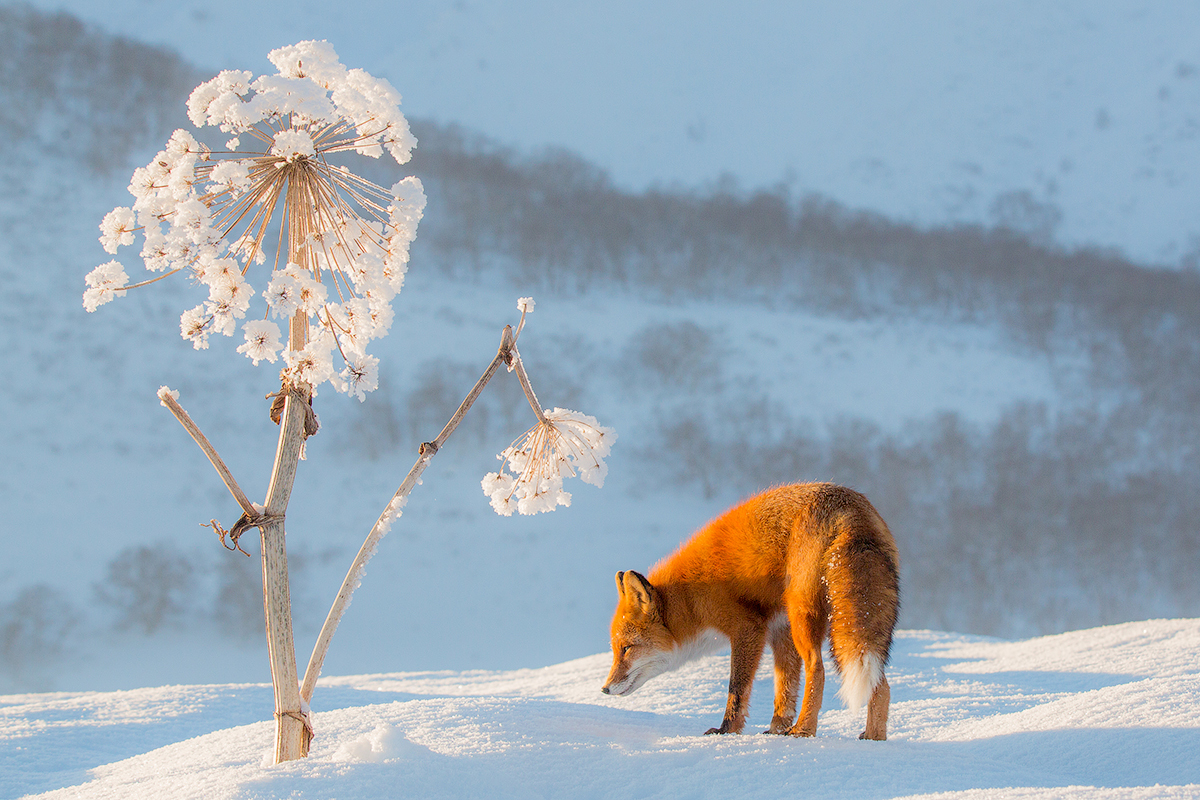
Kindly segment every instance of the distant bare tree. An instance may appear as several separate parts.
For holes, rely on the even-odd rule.
[[[12,602],[0,606],[0,675],[7,679],[9,691],[44,691],[51,688],[51,664],[70,652],[70,636],[78,629],[79,613],[60,592],[42,584],[26,587]]]
[[[139,545],[123,549],[108,565],[105,579],[95,586],[97,598],[115,611],[117,629],[134,629],[146,634],[151,634],[163,628],[180,623],[188,609],[188,600],[194,588],[194,566],[188,558],[168,545],[155,546]]]

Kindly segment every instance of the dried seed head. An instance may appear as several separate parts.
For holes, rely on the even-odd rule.
[[[419,179],[408,177],[385,189],[328,160],[331,155],[351,152],[376,158],[386,151],[400,164],[408,162],[416,141],[399,109],[400,95],[387,82],[342,66],[329,43],[310,41],[272,51],[269,57],[279,73],[255,78],[247,71],[226,71],[196,88],[188,101],[189,118],[198,126],[215,126],[233,135],[226,152],[211,152],[186,131],[178,130],[148,165],[135,171],[128,190],[134,197],[133,207],[113,209],[101,224],[101,242],[109,253],[132,243],[138,230],[146,239],[141,254],[149,270],[171,274],[182,271],[209,287],[209,300],[183,314],[180,334],[202,349],[213,331],[231,335],[248,311],[255,292],[249,281],[251,266],[272,260],[264,295],[269,313],[285,319],[302,312],[321,333],[301,351],[283,355],[297,381],[330,384],[359,397],[376,387],[375,360],[364,351],[368,341],[386,334],[391,318],[390,301],[402,288],[412,241],[427,202]],[[83,304],[90,311],[133,287],[115,260],[90,272]],[[281,332],[275,322],[260,320],[245,323],[246,343],[237,349],[255,362],[276,360]],[[339,353],[347,368],[339,373],[332,367],[333,352]]]

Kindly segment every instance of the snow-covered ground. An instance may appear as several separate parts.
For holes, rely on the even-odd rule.
[[[758,1],[733,5],[721,0],[614,0],[604,3],[347,0],[333,13],[319,0],[183,0],[158,4],[135,0],[34,0],[38,8],[68,10],[108,30],[174,48],[199,67],[263,70],[266,51],[304,39],[328,39],[347,62],[389,79],[403,92],[407,113],[460,123],[518,147],[565,146],[606,170],[624,187],[709,182],[726,173],[755,188],[780,183],[921,224],[1009,221],[1068,243],[1121,247],[1138,260],[1174,264],[1200,247],[1196,184],[1200,130],[1200,7],[1189,0],[1025,0],[901,3],[886,0]]]
[[[0,796],[129,800],[255,798],[491,797],[495,798],[724,797],[889,798],[933,795],[951,798],[1179,798],[1200,796],[1200,663],[1200,619],[1131,623],[1015,642],[922,631],[900,632],[889,671],[893,699],[888,742],[858,741],[863,718],[837,706],[831,684],[815,740],[755,735],[708,737],[699,735],[722,714],[728,656],[711,656],[661,677],[627,698],[611,698],[598,692],[610,659],[604,653],[537,670],[397,673],[324,678],[313,697],[317,737],[306,761],[269,765],[271,687],[259,684],[176,686],[104,693],[0,695]],[[771,715],[769,655],[755,687],[749,729],[765,727]]]

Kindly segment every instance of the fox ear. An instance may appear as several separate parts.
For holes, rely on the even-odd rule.
[[[615,578],[619,596],[623,596],[624,594],[623,576],[626,574],[622,571],[617,571]]]
[[[643,613],[650,614],[656,610],[656,591],[645,577],[636,571],[629,571],[622,573],[618,573],[618,580],[623,596],[628,595],[637,605]]]

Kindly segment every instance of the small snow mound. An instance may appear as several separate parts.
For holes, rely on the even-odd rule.
[[[411,742],[394,726],[378,725],[369,733],[342,743],[335,751],[332,757],[336,762],[354,762],[377,763],[402,759],[429,751],[424,746]]]

